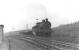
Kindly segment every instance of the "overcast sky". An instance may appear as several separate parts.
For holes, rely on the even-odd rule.
[[[40,18],[39,19],[40,22],[43,18],[47,18],[48,17],[50,22],[52,22],[52,27],[57,26],[61,24],[65,24],[74,22],[79,20],[79,1],[77,0],[0,0],[0,24],[4,24],[5,26],[4,31],[7,32],[7,31],[20,30],[26,28],[26,24],[28,24],[28,28],[30,28],[34,25],[36,24],[34,23],[38,22],[34,19]]]

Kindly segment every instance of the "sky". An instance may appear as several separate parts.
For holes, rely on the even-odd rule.
[[[41,21],[42,19],[49,18],[49,20],[52,24],[52,27],[58,26],[62,24],[66,24],[71,23],[78,21],[79,21],[79,1],[77,0],[0,0],[0,24],[4,24],[4,32],[6,32],[18,30],[27,29],[32,28],[35,24],[37,22]],[[40,19],[38,21],[35,19]]]

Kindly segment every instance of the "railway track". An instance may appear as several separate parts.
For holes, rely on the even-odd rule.
[[[38,40],[40,40],[50,44],[53,43],[61,44],[67,46],[76,47],[74,48],[79,48],[79,45],[71,43],[64,42],[55,40],[49,39],[49,40],[45,38],[36,37],[36,40],[40,41]],[[32,36],[28,38],[32,39],[35,38],[33,37],[35,36]],[[27,38],[26,36],[25,38]]]
[[[75,46],[67,44],[60,42],[52,41],[51,43],[47,41],[43,40],[42,40],[39,38],[37,39],[29,37],[25,37],[27,38],[20,38],[23,40],[29,41],[31,43],[35,44],[35,45],[40,47],[46,50],[53,50],[51,49],[60,50],[71,50],[69,49],[73,50],[77,50],[79,49]]]
[[[69,43],[65,42],[57,41],[58,40],[53,40],[51,39],[50,41],[46,41],[43,39],[38,38],[37,40],[40,40],[53,45],[54,43],[55,45],[58,44],[62,46],[74,48],[79,48],[79,46],[76,44]]]
[[[19,39],[24,40],[36,46],[45,50],[54,50],[52,49],[57,50],[79,50],[79,46],[75,45],[76,44],[67,43],[59,41],[53,40],[47,41],[49,40],[45,40],[39,37],[29,36],[19,36]],[[18,36],[17,35],[17,37],[18,37]]]
[[[62,50],[54,46],[52,46],[49,44],[47,44],[44,42],[39,41],[34,39],[26,38],[22,38],[20,39],[25,40],[31,43],[32,44],[36,45],[36,46],[45,50],[53,50],[51,49],[58,50]]]

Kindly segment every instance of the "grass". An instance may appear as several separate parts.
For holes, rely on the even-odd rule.
[[[74,43],[78,44],[79,42],[79,35],[78,37],[79,33],[79,24],[78,26],[79,23],[75,24],[70,24],[57,27],[52,29],[54,32],[52,32],[52,39],[54,39],[60,41],[72,43]]]

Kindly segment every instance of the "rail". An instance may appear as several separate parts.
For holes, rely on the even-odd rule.
[[[26,39],[30,40],[38,42],[36,43],[41,43],[41,45],[48,46],[49,48],[53,48],[61,50],[68,49],[66,48],[71,49],[77,49],[79,48],[74,45],[73,47],[73,45],[69,45],[68,43],[68,45],[64,43],[60,42],[53,41],[50,43],[46,41],[38,39],[30,38],[31,37],[27,38],[21,38],[24,40],[28,40]]]

